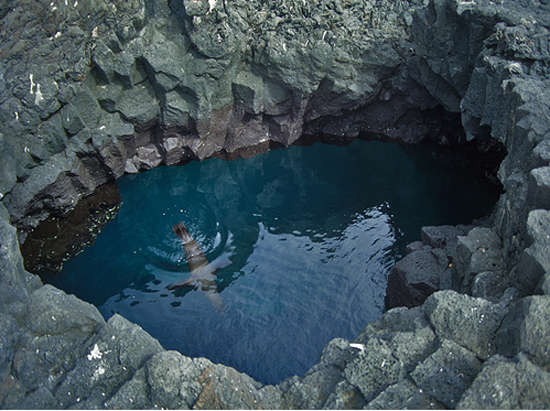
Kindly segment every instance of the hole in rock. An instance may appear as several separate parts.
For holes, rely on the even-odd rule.
[[[304,373],[317,362],[323,347],[334,337],[354,339],[368,323],[382,314],[388,273],[397,260],[404,256],[405,244],[419,239],[421,226],[466,223],[489,214],[498,197],[499,189],[467,162],[469,155],[431,145],[405,146],[397,143],[357,139],[339,147],[318,142],[310,146],[296,145],[283,150],[273,150],[246,160],[225,161],[214,159],[173,167],[161,167],[141,174],[124,176],[117,181],[123,201],[117,217],[107,223],[93,245],[65,263],[61,274],[41,270],[44,280],[97,306],[106,319],[117,312],[140,325],[160,341],[166,349],[175,349],[188,356],[203,356],[246,373],[262,383],[277,383],[290,376]],[[204,293],[187,287],[169,291],[167,286],[190,276],[182,242],[170,228],[180,221],[184,223],[211,263],[230,260],[231,264],[218,269],[214,287]],[[224,313],[219,313],[219,301],[223,301]],[[207,293],[218,291],[214,299]]]

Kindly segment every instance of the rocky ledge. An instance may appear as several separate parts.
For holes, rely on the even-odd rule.
[[[0,406],[7,408],[550,408],[550,120],[549,112],[550,7],[545,0],[438,0],[424,1],[320,0],[315,2],[186,0],[78,1],[0,0],[0,271]],[[301,135],[321,132],[345,139],[367,133],[410,142],[430,138],[451,144],[458,143],[445,125],[453,114],[460,117],[468,140],[484,151],[498,143],[507,150],[497,175],[505,189],[491,217],[480,227],[424,227],[421,242],[409,245],[409,253],[392,271],[388,284],[388,313],[367,326],[353,342],[336,339],[327,344],[318,363],[303,376],[293,377],[276,386],[264,386],[230,368],[165,350],[141,328],[116,315],[106,322],[96,308],[42,282],[24,269],[19,246],[46,217],[64,215],[99,186],[128,173],[217,156],[229,159],[291,144]]]

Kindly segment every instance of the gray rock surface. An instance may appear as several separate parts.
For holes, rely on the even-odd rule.
[[[400,306],[405,306],[412,307],[421,305],[428,296],[439,289],[444,288],[442,279],[442,275],[449,266],[449,261],[446,254],[442,251],[438,249],[420,249],[412,252],[396,263],[389,276],[388,281],[386,300],[386,305],[390,308]]]
[[[476,281],[478,275],[484,273],[486,278],[488,272],[493,273],[497,275],[505,269],[500,238],[492,229],[486,228],[476,227],[469,232],[467,236],[458,236],[458,240],[453,265],[453,274],[454,288],[466,293],[472,293],[472,289],[476,284],[476,294],[481,293],[483,297],[488,297],[506,289],[508,284],[505,283],[500,286],[492,287],[483,293],[479,284],[480,280]]]
[[[474,382],[466,392],[457,406],[458,409],[470,409],[474,408],[487,409],[548,409],[550,394],[549,390],[550,374],[535,366],[521,354],[511,360],[497,355],[489,359]]]
[[[481,362],[472,352],[449,340],[443,340],[441,347],[437,350],[414,370],[411,377],[417,386],[428,395],[437,400],[448,408],[454,408],[464,392],[471,384],[479,372],[481,367]]]
[[[0,283],[5,285],[17,292],[27,294],[35,288],[41,286],[41,281],[35,276],[26,272],[23,267],[23,259],[19,250],[19,243],[16,234],[16,229],[8,223],[4,217],[0,217]],[[0,208],[5,208],[1,204]]]
[[[550,119],[547,108],[550,95],[548,76],[550,11],[546,3],[521,0],[342,1],[295,2],[278,1],[74,1],[25,0],[12,3],[0,0],[0,327],[0,407],[5,408],[392,408],[548,408],[550,403],[548,325],[548,186]],[[508,152],[497,174],[505,189],[488,225],[459,233],[450,228],[423,230],[422,239],[400,265],[413,267],[408,285],[428,281],[429,293],[415,300],[422,307],[393,309],[367,327],[352,343],[337,338],[327,346],[318,364],[303,376],[265,387],[228,367],[164,350],[149,334],[117,315],[106,323],[95,308],[42,282],[24,269],[19,244],[40,221],[72,209],[80,198],[125,173],[215,156],[233,158],[292,143],[303,134],[329,133],[344,139],[371,132],[408,142],[440,136],[448,119],[437,106],[460,115],[468,140],[476,140],[479,147],[491,147],[496,139]]]
[[[367,405],[366,409],[446,409],[443,405],[439,403],[422,389],[419,388],[407,379],[403,379],[402,381],[389,387]]]
[[[454,341],[473,352],[481,359],[486,359],[490,352],[492,338],[500,324],[505,313],[509,302],[507,298],[498,304],[494,304],[482,298],[475,298],[449,290],[435,293],[426,300],[424,307],[426,314],[435,330],[436,334]]]
[[[511,306],[496,333],[493,347],[494,351],[507,356],[512,357],[521,352],[525,354],[531,362],[544,369],[550,372],[550,360],[548,356],[550,348],[550,339],[548,319],[550,314],[550,298],[547,296],[532,296],[521,299]]]
[[[457,245],[463,235],[467,233],[473,227],[467,226],[445,226],[431,227],[423,227],[421,233],[422,241],[410,244],[407,249],[407,255],[397,263],[391,271],[388,278],[386,301],[386,308],[392,308],[400,306],[414,307],[422,304],[429,295],[436,291],[453,288],[452,268],[454,270],[453,261],[458,261]]]
[[[550,235],[550,211],[538,209],[530,212],[527,219],[527,232],[526,237],[532,244],[523,250],[518,263],[511,274],[512,280],[518,289],[525,294],[531,294],[543,276],[550,268]]]
[[[550,275],[549,273],[545,273],[545,274],[541,279],[535,291],[536,294],[539,294],[550,295]]]
[[[329,399],[331,395],[334,397],[333,393],[335,386],[343,382],[342,372],[349,360],[353,358],[353,350],[350,346],[348,341],[339,338],[331,341],[327,344],[322,353],[318,364],[311,369],[301,378],[295,377],[283,382],[280,386],[284,394],[284,399],[289,408],[295,407],[303,409],[321,408]],[[364,404],[364,400],[356,390],[352,388],[352,398],[347,398],[345,402],[350,405],[354,400]]]

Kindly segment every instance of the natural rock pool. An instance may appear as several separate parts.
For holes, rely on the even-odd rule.
[[[310,147],[294,146],[284,150],[274,150],[247,160],[225,161],[213,159],[177,167],[161,167],[145,173],[123,176],[118,182],[124,202],[117,217],[108,223],[94,245],[66,263],[60,275],[43,275],[44,280],[97,306],[106,318],[117,312],[140,325],[160,341],[163,346],[193,357],[203,356],[245,372],[262,383],[277,383],[290,376],[303,373],[316,363],[325,344],[334,337],[352,339],[371,321],[383,313],[387,276],[394,263],[404,255],[406,243],[419,239],[421,226],[468,223],[489,213],[498,196],[491,184],[465,169],[458,173],[451,162],[441,162],[441,155],[433,156],[430,148],[414,147],[414,157],[406,153],[410,149],[394,143],[357,140],[346,146],[340,147],[317,143]],[[189,276],[182,241],[173,234],[171,226],[182,220],[210,260],[227,259],[233,263],[217,272],[218,289],[227,311],[220,315],[203,293],[186,288],[168,292],[167,286]]]

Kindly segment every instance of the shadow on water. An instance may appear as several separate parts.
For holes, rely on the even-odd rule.
[[[467,223],[488,213],[498,197],[481,184],[473,184],[478,176],[465,176],[431,160],[430,156],[412,157],[398,144],[357,140],[342,148],[323,144],[272,151],[247,160],[194,162],[181,167],[162,167],[142,174],[124,176],[118,181],[123,200],[118,216],[107,224],[93,246],[66,263],[60,275],[43,275],[47,281],[96,305],[106,318],[117,312],[140,325],[158,339],[168,349],[176,349],[189,356],[203,356],[236,368],[264,383],[277,383],[287,377],[307,371],[317,360],[324,345],[334,337],[354,338],[366,324],[382,314],[388,271],[403,254],[406,243],[419,239],[421,226]],[[217,277],[218,289],[227,307],[226,315],[220,315],[202,294],[191,289],[167,290],[168,285],[189,276],[183,246],[170,227],[179,221],[183,221],[210,261],[220,258],[232,260],[232,264],[219,270]]]

